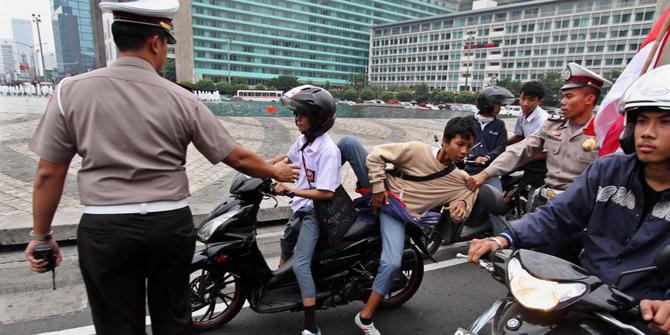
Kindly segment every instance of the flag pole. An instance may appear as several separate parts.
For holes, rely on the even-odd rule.
[[[667,15],[664,24],[661,29],[655,41],[651,51],[648,56],[646,61],[640,73],[641,75],[647,72],[648,69],[655,56],[657,51],[661,44],[670,26],[670,15]]]

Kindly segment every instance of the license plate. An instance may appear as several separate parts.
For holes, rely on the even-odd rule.
[[[465,329],[459,327],[454,334],[455,335],[476,335],[478,334],[469,331]]]

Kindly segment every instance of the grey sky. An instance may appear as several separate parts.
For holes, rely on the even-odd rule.
[[[50,0],[0,0],[0,39],[12,39],[12,32],[11,19],[14,18],[32,20],[31,13],[40,14],[42,20],[40,27],[42,39],[42,43],[46,43],[44,46],[44,52],[55,52],[55,48],[51,20]],[[33,22],[34,44],[38,45],[37,31]]]

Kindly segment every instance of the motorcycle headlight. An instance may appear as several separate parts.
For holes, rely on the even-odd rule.
[[[214,218],[202,224],[199,228],[197,234],[198,238],[202,241],[208,241],[214,232],[222,225],[241,212],[241,209],[237,208],[239,209],[232,210]]]
[[[533,276],[522,268],[521,264],[517,258],[513,258],[508,262],[507,273],[511,292],[520,303],[527,308],[547,311],[553,309],[560,303],[582,295],[587,289],[587,285],[580,283],[560,283],[552,281],[539,279]]]

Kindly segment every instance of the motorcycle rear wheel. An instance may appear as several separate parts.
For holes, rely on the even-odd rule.
[[[422,281],[424,270],[423,260],[420,254],[416,249],[412,249],[414,259],[410,262],[403,261],[403,267],[398,275],[399,276],[405,276],[407,283],[402,289],[395,291],[389,292],[381,303],[379,308],[383,310],[397,308],[412,298],[413,296],[418,290]]]
[[[208,268],[201,267],[192,269],[189,282],[193,332],[200,333],[208,331],[221,327],[234,318],[239,312],[243,306],[246,299],[246,294],[240,278],[227,271],[210,271]]]

